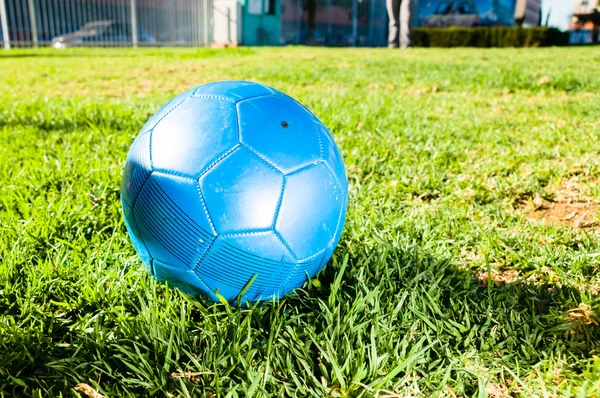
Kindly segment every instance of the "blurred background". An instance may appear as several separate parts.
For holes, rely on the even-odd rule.
[[[302,44],[336,46],[386,46],[388,23],[385,0],[0,0],[1,39],[4,48],[50,46],[58,49],[77,46],[238,46]],[[600,23],[598,0],[411,0],[411,20],[418,37],[419,29],[455,29],[493,27],[553,27],[565,32],[565,44],[590,44],[598,42],[598,27]],[[415,44],[428,43],[427,38]],[[308,26],[315,26],[310,34]]]

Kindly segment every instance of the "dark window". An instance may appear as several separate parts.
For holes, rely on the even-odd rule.
[[[275,15],[276,13],[276,0],[265,0],[265,13],[268,15]]]

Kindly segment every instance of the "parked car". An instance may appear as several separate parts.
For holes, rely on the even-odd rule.
[[[480,23],[477,9],[473,1],[465,0],[458,1],[452,0],[444,0],[439,2],[434,12],[430,15],[424,18],[421,25],[424,27],[445,27],[454,26],[469,27],[478,26]]]
[[[203,33],[198,26],[190,25],[185,25],[174,29],[169,29],[161,31],[157,33],[157,40],[160,42],[175,44],[181,44],[194,43],[203,40]]]
[[[101,20],[87,23],[78,30],[74,32],[55,37],[51,42],[51,47],[60,48],[91,45],[95,42],[127,42],[131,41],[131,30],[127,24],[121,22],[110,20]],[[138,26],[138,41],[152,43],[156,41],[155,37],[147,32],[142,28]]]

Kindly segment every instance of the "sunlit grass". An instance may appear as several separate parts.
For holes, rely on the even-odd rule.
[[[378,49],[242,48],[231,50],[127,50],[13,51],[0,53],[0,395],[33,396],[77,395],[73,388],[83,382],[108,396],[381,396],[393,392],[401,396],[600,396],[600,316],[599,237],[597,208],[599,171],[600,55],[592,48],[473,50],[416,49],[406,52]],[[332,261],[316,280],[297,293],[275,304],[238,309],[191,298],[151,280],[128,241],[118,202],[121,171],[129,145],[147,118],[171,97],[197,84],[224,79],[257,80],[275,87],[299,99],[331,129],[345,160],[351,186],[351,200],[345,232]],[[578,215],[553,219],[552,211],[568,188],[571,200],[594,212],[577,225]],[[526,219],[533,209],[555,223]],[[172,377],[176,372],[203,372],[189,377]]]

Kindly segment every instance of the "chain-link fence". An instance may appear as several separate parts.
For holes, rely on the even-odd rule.
[[[147,46],[151,45],[180,46],[207,46],[211,41],[212,0],[0,0],[0,38],[5,48],[48,46],[59,48],[83,46]]]
[[[172,46],[207,46],[214,42],[218,44],[274,45],[297,44],[340,46],[377,46],[386,44],[387,20],[385,0],[133,0],[0,0],[0,42],[6,47],[37,47],[48,46],[56,48],[79,47]],[[247,25],[242,36],[241,23]],[[260,39],[261,34],[273,40]]]

